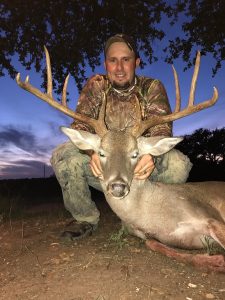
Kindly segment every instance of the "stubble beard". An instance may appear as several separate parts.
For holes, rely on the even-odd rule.
[[[125,90],[130,88],[132,84],[132,83],[128,81],[124,83],[120,84],[114,81],[110,84],[112,84],[112,87],[118,90]]]

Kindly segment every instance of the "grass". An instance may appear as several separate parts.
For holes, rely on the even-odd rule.
[[[122,224],[122,226],[119,230],[114,233],[110,235],[109,239],[109,243],[113,243],[118,249],[122,249],[123,247],[128,245],[128,242],[126,237],[128,234],[128,233],[125,227]]]

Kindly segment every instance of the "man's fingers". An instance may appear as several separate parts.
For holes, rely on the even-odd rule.
[[[102,174],[102,170],[100,162],[98,157],[96,156],[92,156],[91,160],[89,164],[92,171],[95,177],[98,177],[102,179],[103,178]]]
[[[103,175],[99,170],[99,169],[94,168],[90,163],[90,167],[94,176],[102,180],[103,180]]]
[[[153,171],[155,167],[154,162],[151,156],[150,155],[150,160],[149,157],[144,157],[144,158],[140,160],[138,164],[139,164],[138,168],[135,168],[134,173],[134,178],[137,179],[142,180],[146,179],[150,176]]]
[[[153,170],[148,170],[150,171],[147,171],[141,174],[139,173],[134,175],[134,178],[139,180],[143,180],[148,178],[151,174]]]
[[[148,174],[147,172],[146,174],[140,175],[135,175],[134,178],[139,180],[143,180],[147,179],[150,175],[150,173]]]
[[[146,168],[141,171],[134,174],[136,178],[136,176],[145,176],[147,174],[148,177],[152,172],[154,170],[154,166],[152,166],[147,168]]]
[[[146,164],[147,165],[142,166],[137,170],[136,168],[134,171],[134,175],[142,175],[146,173],[152,172],[155,166],[153,162],[150,162]]]
[[[95,167],[91,164],[90,163],[90,167],[94,176],[97,177],[98,177],[98,173]]]
[[[135,168],[134,173],[135,174],[139,173],[143,173],[146,169],[153,167],[154,167],[154,162],[152,156],[148,154],[146,154],[142,156],[138,162]]]
[[[91,169],[94,175],[94,176],[99,177],[102,173],[102,172],[96,164],[92,163],[93,164],[90,164]]]

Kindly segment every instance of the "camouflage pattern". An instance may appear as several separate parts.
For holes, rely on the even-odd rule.
[[[102,92],[106,93],[107,99],[106,114],[105,121],[108,129],[123,129],[134,125],[137,119],[136,96],[138,99],[141,107],[142,119],[148,119],[155,115],[165,115],[171,112],[171,111],[167,95],[163,84],[158,80],[145,77],[136,76],[136,83],[133,88],[122,93],[120,93],[113,88],[105,75],[95,75],[87,81],[87,82],[81,93],[77,106],[76,111],[81,114],[85,114],[93,118],[97,119],[102,100]],[[146,136],[172,136],[172,123],[165,123],[167,124],[157,125],[147,130],[143,135]],[[94,133],[94,130],[89,126],[79,121],[74,121],[71,127],[75,129],[82,129]]]
[[[77,221],[85,221],[89,223],[94,224],[98,223],[99,219],[99,212],[94,203],[91,199],[91,194],[89,188],[91,186],[98,190],[101,190],[99,179],[94,177],[91,170],[89,166],[90,157],[83,153],[70,142],[65,143],[60,145],[54,150],[52,155],[51,162],[53,168],[55,172],[56,177],[61,187],[63,196],[64,204],[66,208],[72,215]]]
[[[96,75],[88,80],[81,93],[77,105],[76,112],[87,115],[93,118],[97,119],[102,100],[103,92],[107,95],[107,100],[105,122],[109,129],[123,129],[132,126],[137,120],[136,97],[138,98],[141,107],[142,119],[147,119],[154,115],[164,115],[171,112],[167,95],[163,84],[158,80],[144,77],[136,76],[136,82],[134,86],[126,91],[121,92],[113,89],[106,75]],[[58,146],[54,151],[51,159],[51,163],[62,189],[65,207],[77,221],[85,221],[93,224],[97,224],[99,220],[99,212],[91,198],[89,186],[91,186],[98,190],[101,190],[99,179],[94,177],[89,166],[90,157],[80,151],[73,145],[69,142]],[[188,176],[191,166],[189,159],[177,150],[173,150],[168,153],[156,159],[155,163],[156,167],[149,180],[171,183],[185,182]],[[149,128],[143,135],[146,136],[172,136],[172,123],[168,123]],[[94,129],[88,125],[75,120],[71,125],[72,128],[76,129],[85,130],[94,133]]]

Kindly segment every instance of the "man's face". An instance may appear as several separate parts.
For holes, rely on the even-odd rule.
[[[126,43],[120,42],[114,42],[109,48],[106,54],[105,62],[105,66],[109,80],[113,86],[118,89],[124,89],[128,88],[133,84],[134,80],[135,73],[135,69],[140,63],[140,59],[135,59],[135,55],[133,51],[130,50]]]

